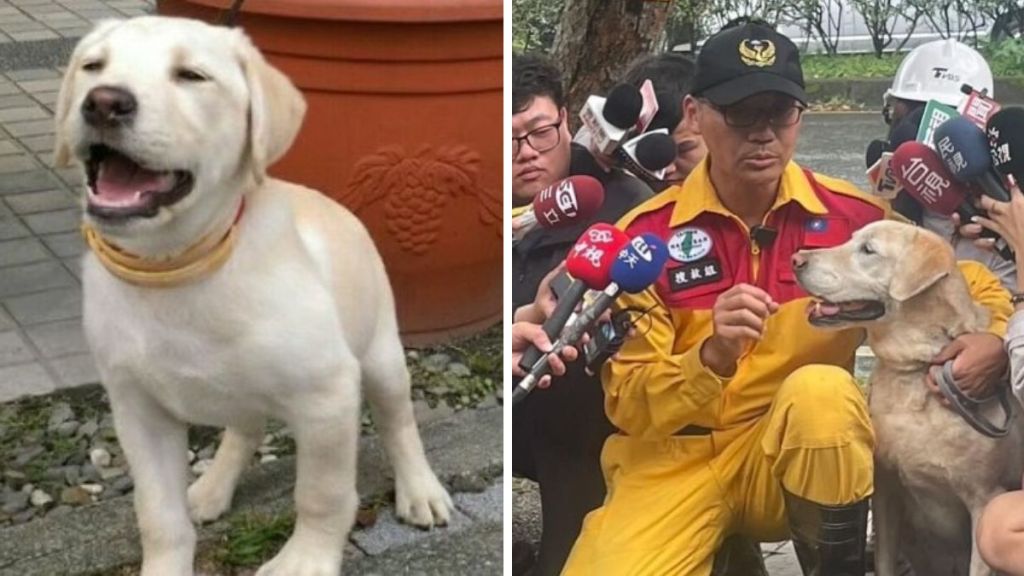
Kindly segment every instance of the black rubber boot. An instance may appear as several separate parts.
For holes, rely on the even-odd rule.
[[[725,539],[715,556],[711,576],[768,576],[758,543],[743,535],[735,534]]]
[[[828,506],[815,503],[784,491],[788,520],[794,545],[804,576],[865,576],[866,569],[865,550],[867,535],[868,499],[844,506]]]

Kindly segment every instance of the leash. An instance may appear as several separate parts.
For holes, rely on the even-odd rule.
[[[245,0],[234,0],[232,5],[221,17],[217,23],[219,25],[227,27],[235,27],[236,23],[241,7]]]
[[[992,438],[1000,438],[1007,435],[1015,415],[1012,410],[1007,386],[998,386],[994,394],[982,399],[976,400],[969,397],[961,391],[953,376],[952,369],[952,359],[940,367],[935,365],[931,370],[931,374],[943,394],[949,401],[954,410],[973,428],[984,436]],[[984,418],[979,412],[980,406],[997,398],[1004,413],[1004,421],[1002,426],[998,426]]]

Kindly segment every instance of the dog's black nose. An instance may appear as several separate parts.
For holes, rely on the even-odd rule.
[[[135,117],[138,105],[137,101],[132,93],[122,88],[106,86],[100,86],[92,89],[87,95],[82,105],[82,113],[85,120],[89,125],[99,128],[109,128],[123,125]]]

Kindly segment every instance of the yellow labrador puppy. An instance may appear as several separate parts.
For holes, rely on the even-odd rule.
[[[1018,417],[1007,436],[995,440],[977,433],[958,414],[940,404],[923,383],[932,358],[949,342],[964,333],[984,331],[988,324],[988,311],[973,302],[951,247],[938,236],[924,229],[884,220],[860,229],[849,242],[836,248],[798,252],[792,260],[797,279],[810,295],[820,300],[809,308],[810,322],[820,326],[841,328],[859,325],[867,329],[868,342],[879,362],[872,373],[869,406],[876,434],[874,516],[877,533],[876,576],[896,576],[897,554],[905,553],[919,576],[967,574],[980,576],[992,573],[979,556],[972,536],[982,509],[989,500],[1020,482],[1024,452],[1022,420]],[[1002,423],[1005,417],[992,402],[981,413],[993,423]]]
[[[315,191],[268,177],[265,168],[283,155],[297,135],[306,107],[300,94],[285,76],[268,64],[243,33],[184,19],[146,17],[103,23],[82,40],[73,53],[58,99],[56,162],[78,162],[87,175],[84,230],[91,249],[83,261],[85,331],[111,400],[118,435],[132,470],[145,576],[192,575],[196,535],[192,523],[216,519],[229,507],[235,485],[261,439],[265,421],[272,416],[288,423],[297,442],[296,524],[294,532],[279,554],[258,571],[259,576],[338,575],[344,546],[358,506],[355,477],[362,380],[396,477],[397,515],[425,528],[448,521],[452,503],[426,460],[415,423],[391,290],[383,264],[366,230],[351,213]],[[187,487],[186,438],[187,422],[228,428],[210,469]]]

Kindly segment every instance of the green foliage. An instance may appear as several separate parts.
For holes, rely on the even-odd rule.
[[[564,4],[564,0],[512,0],[512,25],[513,47],[514,52],[519,53],[538,52],[547,53],[551,51]]]
[[[231,517],[230,528],[223,538],[222,545],[215,555],[218,562],[223,565],[240,567],[257,566],[270,559],[283,545],[291,534],[295,520],[294,514],[289,513],[273,516],[251,513]]]
[[[985,44],[980,48],[992,70],[993,75],[997,77],[1016,76],[1024,76],[1024,39],[1009,39]]]
[[[894,76],[903,56],[886,54],[881,59],[869,54],[860,54],[852,55],[844,54],[835,56],[819,55],[806,55],[802,57],[802,62],[805,79],[835,79],[890,78]]]

